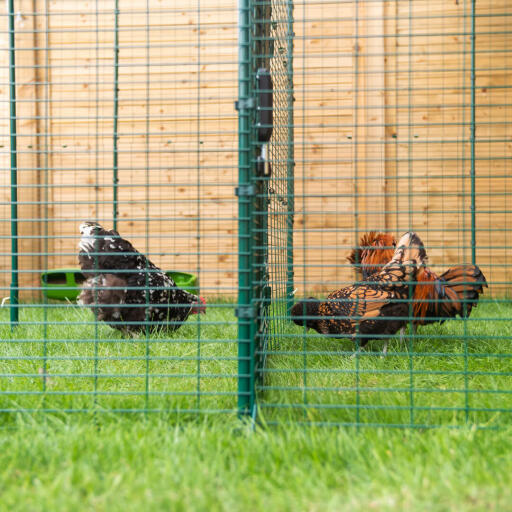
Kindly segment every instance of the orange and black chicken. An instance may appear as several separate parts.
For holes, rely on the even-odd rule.
[[[417,283],[414,290],[412,309],[414,319],[413,323],[414,327],[438,321],[442,323],[448,318],[463,317],[469,317],[473,307],[477,305],[479,298],[487,284],[485,277],[479,268],[474,265],[459,265],[450,268],[439,276],[426,266],[420,268],[416,276]],[[387,233],[369,232],[361,237],[358,247],[354,249],[348,257],[348,261],[355,266],[358,273],[365,280],[389,262],[393,256],[392,251],[396,242],[394,237]]]
[[[292,320],[297,324],[311,328],[322,334],[334,337],[359,337],[361,347],[371,340],[393,335],[406,324],[409,308],[409,297],[413,294],[418,273],[425,265],[427,257],[422,241],[414,232],[408,232],[397,242],[391,258],[380,270],[369,275],[365,281],[342,288],[332,293],[323,301],[312,298],[296,303],[291,310]]]

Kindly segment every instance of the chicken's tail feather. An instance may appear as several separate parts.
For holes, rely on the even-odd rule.
[[[461,265],[449,269],[439,277],[428,269],[423,269],[417,276],[418,283],[414,295],[413,311],[416,323],[423,325],[430,322],[443,321],[444,318],[469,317],[473,307],[477,305],[479,296],[487,285],[485,278],[478,267],[470,265]]]
[[[486,279],[479,267],[472,265],[459,265],[450,268],[440,276],[445,282],[445,287],[456,293],[461,303],[462,315],[469,316],[473,307],[477,305],[480,294],[484,292],[484,287],[488,287]]]

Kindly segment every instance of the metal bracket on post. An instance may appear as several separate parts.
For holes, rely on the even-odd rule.
[[[237,318],[244,319],[252,319],[256,317],[256,312],[254,308],[255,307],[247,306],[240,306],[236,308],[235,309],[235,315]]]
[[[235,195],[238,197],[247,197],[254,196],[256,192],[255,187],[253,184],[247,184],[245,185],[239,185],[241,186],[235,188]]]
[[[235,102],[235,110],[239,111],[242,110],[248,110],[255,109],[256,107],[256,102],[255,98],[250,97],[252,98],[240,99],[236,101]]]

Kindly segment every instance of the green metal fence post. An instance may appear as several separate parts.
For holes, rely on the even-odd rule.
[[[14,16],[14,0],[9,0],[8,4],[9,14],[9,72],[10,106],[10,155],[11,177],[11,268],[12,266],[10,293],[10,316],[11,328],[18,324],[19,317],[19,311],[18,307],[19,297],[18,264],[18,209],[17,186],[17,143],[16,120],[16,87],[15,64],[15,39]]]
[[[239,414],[252,414],[255,400],[254,377],[254,318],[251,314],[252,308],[252,301],[251,214],[252,197],[249,192],[251,183],[252,149],[251,144],[251,124],[254,107],[254,102],[251,96],[252,87],[251,82],[252,61],[251,56],[251,0],[240,0],[239,7],[239,53],[238,102],[239,120],[238,125],[239,149],[239,187],[238,191],[239,201],[239,218],[238,222],[239,258],[238,271],[239,277],[238,300],[238,397],[238,406]]]
[[[470,170],[471,176],[471,249],[472,265],[476,264],[476,200],[475,177],[475,147],[476,127],[475,84],[476,77],[475,68],[475,61],[476,57],[475,44],[475,18],[476,0],[472,0],[471,3],[471,126],[470,142],[471,148],[471,166]]]

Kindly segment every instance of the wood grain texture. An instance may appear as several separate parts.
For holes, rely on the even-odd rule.
[[[421,234],[434,270],[470,260],[470,24],[468,2],[418,0],[414,2],[352,2],[306,3],[295,8],[294,74],[295,156],[295,278],[299,293],[323,293],[352,282],[355,277],[346,258],[361,233],[373,229],[391,231],[398,236],[411,228]],[[212,294],[235,293],[237,261],[237,115],[233,105],[237,95],[237,3],[233,0],[190,2],[151,0],[148,12],[145,0],[121,0],[119,22],[119,231],[140,250],[150,252],[156,265],[199,273],[201,284]],[[25,297],[38,296],[29,289],[38,284],[39,269],[75,265],[79,222],[94,218],[112,227],[114,0],[103,1],[97,14],[95,2],[63,0],[16,0],[16,18],[20,223],[21,281]],[[512,280],[509,234],[512,218],[508,195],[512,190],[510,173],[512,101],[510,95],[512,34],[507,25],[512,9],[505,0],[477,2],[476,89],[477,263],[488,278],[491,293],[503,294]],[[7,17],[0,17],[0,110],[0,287],[6,291],[9,284],[9,162]]]

